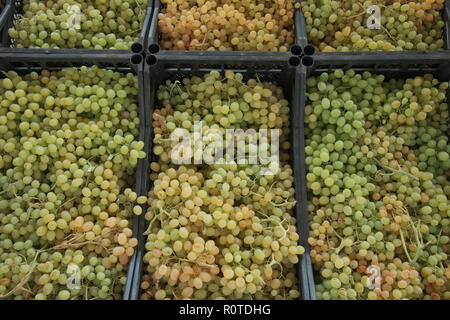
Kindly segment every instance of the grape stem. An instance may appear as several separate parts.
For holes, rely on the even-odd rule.
[[[412,264],[412,260],[410,256],[406,247],[406,244],[403,233],[401,229],[399,229],[401,239],[403,248],[408,259],[411,264]]]
[[[25,288],[22,287],[29,281],[30,277],[37,265],[37,263],[36,262],[39,255],[42,251],[40,250],[38,250],[31,264],[32,266],[30,270],[21,280],[14,288],[7,293],[3,295],[0,295],[0,299],[4,299],[10,296],[16,292],[17,290],[21,290]]]
[[[270,267],[275,264],[275,265],[279,265],[281,270],[281,275],[283,271],[283,267],[280,262],[279,262],[274,259],[274,255],[273,252],[271,256],[272,260],[269,262],[268,266],[270,266]]]
[[[418,178],[411,174],[402,170],[400,170],[401,168],[399,165],[400,169],[399,170],[392,168],[388,166],[383,165],[379,160],[375,159],[379,166],[387,170],[389,170],[395,173],[404,174],[417,181],[420,181],[419,178]]]
[[[160,212],[154,216],[149,225],[147,229],[143,234],[144,235],[148,235],[151,231],[152,226],[154,222],[157,218],[160,218],[163,213],[168,214],[166,215],[171,216],[171,214],[162,208],[160,208]],[[161,223],[163,222],[161,219]]]
[[[292,201],[290,202],[286,200],[282,203],[278,204],[271,201],[267,202],[273,205],[275,207],[287,206],[287,205],[291,204],[295,205],[296,203],[296,201]],[[257,196],[258,196],[262,198],[264,198],[264,196],[258,193],[252,192],[249,193]]]
[[[80,242],[76,242],[84,237],[84,234],[74,234],[69,240],[65,240],[63,241],[59,244],[46,250],[54,250],[70,248],[77,248],[84,245],[89,244],[94,244],[102,246],[107,252],[109,250],[106,248],[99,242],[93,241],[100,238],[100,236],[95,237],[93,240],[89,240]]]
[[[362,13],[356,15],[345,17],[342,18],[346,19],[352,19],[357,17],[362,16],[366,14],[366,12],[362,12]]]
[[[65,205],[73,200],[77,199],[75,197],[73,198],[68,200],[64,203],[60,205],[57,209],[57,210],[64,206]]]
[[[282,228],[284,233],[282,237],[280,237],[280,239],[284,239],[287,235],[287,230],[283,227],[282,223],[286,221],[286,219],[281,220],[283,221],[278,221],[274,218],[269,217],[266,219],[261,220],[261,222],[266,221],[272,222],[274,224]]]
[[[211,268],[217,267],[214,265],[208,264],[196,261],[192,261],[188,259],[184,258],[180,258],[180,257],[175,256],[170,259],[175,259],[181,261],[189,262],[190,263],[198,264],[199,266]]]
[[[423,239],[422,234],[420,231],[420,219],[418,222],[418,226],[416,227],[410,216],[409,224],[413,231],[416,242],[417,249],[414,255],[414,257],[412,260],[407,249],[406,244],[405,238],[402,230],[400,229],[399,229],[401,241],[402,241],[402,246],[408,259],[408,260],[412,265],[416,263],[419,258],[421,257],[424,250],[428,245],[432,243],[432,239],[425,244],[423,243]],[[409,217],[409,215],[408,211],[404,208],[401,209],[404,211]]]
[[[397,42],[397,41],[389,32],[385,27],[381,26],[382,30],[386,33],[387,33],[387,34],[391,39],[392,40],[395,42]]]

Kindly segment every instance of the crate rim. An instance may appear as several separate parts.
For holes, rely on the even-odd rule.
[[[109,63],[109,68],[115,69],[119,72],[131,72],[138,76],[138,107],[140,120],[139,131],[139,135],[137,140],[143,141],[145,136],[145,124],[141,118],[146,116],[145,111],[144,99],[139,88],[143,83],[143,60],[137,65],[132,63],[130,59],[132,55],[129,51],[127,54],[121,53],[116,57],[113,57],[105,62],[101,53],[93,56],[88,55],[77,56],[73,54],[56,53],[52,53],[42,56],[38,54],[31,55],[26,62],[35,64],[38,66],[32,66],[28,65],[22,66],[14,66],[13,63],[23,63],[21,55],[12,54],[9,50],[4,50],[0,47],[0,71],[12,70],[24,73],[28,73],[36,70],[34,69],[45,70],[59,70],[72,67],[69,65],[55,66],[50,68],[46,68],[45,64],[54,62],[55,54],[60,60],[70,64],[74,63],[86,66],[96,65],[99,63]],[[134,276],[135,263],[136,259],[134,254],[129,261],[127,273],[127,279],[122,296],[122,300],[129,300],[130,293],[132,288],[131,284]],[[142,170],[145,169],[144,163],[144,159],[139,159],[135,170],[136,174],[135,181],[135,188],[138,192],[142,186],[141,178],[142,178]],[[133,224],[132,230],[133,236],[137,238],[140,233],[140,224],[137,214],[131,217]],[[127,67],[119,67],[114,63],[127,64]],[[102,65],[98,67],[104,68]]]

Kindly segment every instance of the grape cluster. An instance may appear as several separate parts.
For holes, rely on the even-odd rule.
[[[307,79],[308,102],[305,109],[307,182],[309,197],[311,259],[319,274],[316,290],[319,299],[450,299],[450,267],[448,263],[449,235],[450,184],[448,178],[450,168],[448,136],[448,105],[445,101],[449,82],[440,82],[430,74],[405,80],[399,79],[386,80],[383,75],[338,70]]]
[[[139,122],[136,100],[137,92],[137,77],[131,73],[123,74],[94,66],[51,71],[33,72],[22,76],[13,71],[5,72],[0,82],[0,299],[121,299],[126,279],[128,262],[138,241],[132,235],[131,218],[137,196],[129,187],[134,184],[134,170],[138,159],[145,157],[142,141],[137,141]]]
[[[148,209],[144,217],[148,221],[146,251],[144,256],[145,270],[141,285],[143,299],[291,299],[299,297],[295,266],[304,250],[298,243],[299,237],[293,212],[296,203],[293,182],[293,171],[289,164],[289,107],[280,87],[254,79],[244,82],[242,74],[226,71],[224,78],[216,70],[201,77],[185,78],[182,83],[168,81],[157,90],[157,97],[162,108],[153,112],[153,153],[158,157],[150,164],[153,187],[148,195]],[[216,162],[207,165],[173,164],[173,153],[176,143],[170,135],[178,129],[185,128],[194,136],[196,121],[202,122],[205,132],[208,128],[220,130],[227,128],[277,128],[281,131],[279,165],[271,167],[271,173],[261,174],[261,164],[239,163],[233,158],[224,163]],[[205,144],[214,142],[203,136]],[[266,144],[274,137],[269,136]]]
[[[15,48],[82,48],[105,49],[129,49],[134,42],[138,41],[147,8],[147,0],[85,0],[81,1],[67,0],[52,0],[48,1],[36,0],[24,0],[23,5],[23,14],[14,22],[14,27],[9,29],[8,33],[12,40]]]
[[[445,24],[440,11],[444,6],[444,0],[428,0],[414,1],[392,0],[363,0],[357,1],[327,0],[307,0],[302,2],[302,9],[306,20],[308,39],[321,51],[328,52],[343,51],[406,50],[434,50],[443,49],[444,45],[443,35]],[[374,6],[378,7],[380,16],[379,25],[371,29],[368,25],[374,25],[377,12],[370,8]]]
[[[232,50],[249,51],[253,50],[264,51],[288,51],[294,40],[294,21],[295,9],[300,7],[295,0],[283,0],[265,1],[243,0],[237,6],[236,1],[222,0],[207,1],[203,0],[162,0],[161,2],[164,6],[158,16],[158,24],[159,30],[162,35],[161,48],[168,50],[172,49],[181,50],[215,50],[228,51]]]

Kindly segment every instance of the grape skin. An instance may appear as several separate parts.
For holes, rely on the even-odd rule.
[[[137,77],[131,73],[123,74],[94,66],[51,71],[44,70],[39,74],[34,72],[21,76],[12,71],[4,73],[6,77],[0,81],[0,219],[0,299],[34,299],[38,300],[57,299],[121,299],[126,280],[128,263],[138,239],[133,238],[131,227],[132,208],[137,195],[128,187],[134,184],[134,171],[138,158],[144,158],[143,142],[137,141],[139,122],[137,115],[138,108],[134,101],[137,95]],[[66,287],[72,273],[67,269],[72,262],[79,270],[82,288],[76,289]],[[130,152],[121,153],[121,146],[127,148]]]

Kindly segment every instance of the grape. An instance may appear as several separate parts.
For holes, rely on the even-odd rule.
[[[432,0],[409,2],[372,0],[360,2],[355,2],[336,0],[307,0],[302,2],[302,8],[306,24],[306,30],[309,40],[322,52],[347,51],[371,51],[418,50],[436,50],[444,48],[443,35],[445,24],[440,13],[444,7],[444,0]],[[368,8],[376,5],[379,9],[379,28],[370,29],[368,25],[372,24],[372,20],[376,19],[376,13]]]
[[[429,74],[408,79],[385,79],[383,75],[339,70],[307,79],[307,104],[305,108],[307,184],[310,200],[308,204],[310,228],[309,240],[312,261],[319,275],[315,285],[318,299],[449,299],[448,233],[448,213],[450,185],[447,178],[450,162],[448,158],[448,105],[446,98],[449,82],[440,82]],[[323,105],[324,101],[341,114],[334,117]],[[343,120],[338,124],[336,117]]]
[[[299,297],[295,267],[305,249],[298,244],[299,237],[293,212],[295,204],[293,181],[293,171],[289,164],[289,107],[281,88],[252,78],[244,82],[242,74],[225,71],[225,78],[216,70],[201,77],[184,78],[181,83],[168,81],[160,86],[156,94],[161,108],[155,110],[152,115],[154,135],[153,140],[153,149],[157,157],[150,165],[153,186],[148,195],[148,209],[144,217],[148,222],[144,261],[145,269],[141,284],[143,291],[141,298],[145,300],[152,299],[294,299]],[[281,148],[279,169],[268,175],[261,174],[262,167],[257,164],[237,164],[234,157],[228,164],[212,163],[208,165],[176,165],[170,156],[176,144],[169,136],[181,127],[188,127],[194,136],[194,126],[197,121],[202,121],[204,127],[226,129],[219,125],[220,119],[229,119],[225,128],[281,128],[280,143]]]
[[[139,40],[139,36],[146,13],[147,7],[147,1],[143,0],[97,1],[92,0],[84,1],[57,1],[51,5],[42,0],[24,0],[23,5],[23,14],[14,23],[14,27],[9,29],[8,33],[12,40],[15,48],[81,48],[104,49],[129,49],[133,43]]]
[[[164,0],[160,2],[164,5],[158,15],[158,27],[162,37],[160,41],[161,47],[167,50],[173,49],[178,50],[216,50],[225,51],[236,50],[247,51],[251,50],[264,51],[288,51],[294,40],[294,23],[295,9],[299,8],[299,4],[292,0],[267,1],[263,3],[252,0],[241,1],[237,7],[235,1],[223,0],[213,2],[201,0],[178,1]]]
[[[139,123],[137,99],[137,77],[131,73],[125,74],[92,66],[51,71],[32,72],[22,76],[13,71],[4,72],[5,78],[0,80],[0,216],[0,299],[34,299],[41,300],[60,299],[121,299],[126,281],[128,264],[138,240],[133,238],[131,224],[136,196],[129,187],[134,184],[134,172],[138,159],[145,157],[143,142],[137,140]],[[101,98],[95,94],[103,91],[125,90],[126,97],[108,97],[105,107],[93,107]],[[138,153],[137,157],[130,152],[125,154],[119,152],[122,146]]]

